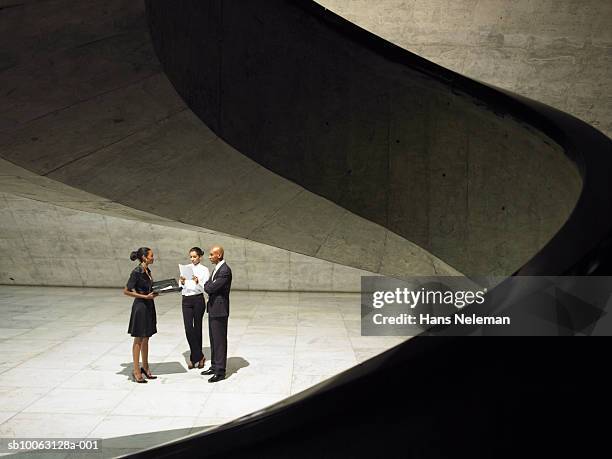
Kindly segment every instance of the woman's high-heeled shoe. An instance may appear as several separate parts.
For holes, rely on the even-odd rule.
[[[192,369],[194,368],[194,364],[190,361],[188,361],[188,369]]]
[[[152,375],[150,371],[151,370],[145,371],[144,368],[141,368],[141,372],[144,374],[147,379],[157,379],[157,376]]]
[[[198,369],[200,369],[204,368],[205,357],[201,357],[203,358],[198,362]]]
[[[142,373],[140,379],[136,377],[136,376],[132,371],[132,381],[138,383],[147,383],[147,380],[143,377]]]

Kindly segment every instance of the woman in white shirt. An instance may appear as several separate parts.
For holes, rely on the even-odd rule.
[[[203,369],[205,358],[202,352],[202,322],[205,309],[204,286],[205,282],[209,280],[209,269],[199,263],[203,254],[202,248],[194,247],[189,250],[189,255],[192,265],[194,276],[190,280],[180,275],[180,284],[182,288],[182,310],[186,335],[190,348],[190,358],[188,364],[188,369],[193,369],[197,362],[197,368]]]

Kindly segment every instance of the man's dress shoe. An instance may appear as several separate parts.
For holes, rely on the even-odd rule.
[[[213,375],[215,374],[215,370],[213,369],[209,369],[207,370],[203,371],[202,370],[201,375]]]
[[[222,380],[226,377],[223,375],[215,375],[209,379],[208,382],[211,383],[217,382]]]

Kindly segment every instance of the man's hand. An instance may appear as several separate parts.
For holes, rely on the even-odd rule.
[[[197,276],[193,276],[192,280],[194,280],[197,285],[199,282],[199,280]]]
[[[180,276],[180,282],[183,286],[184,285],[186,278],[182,276]]]

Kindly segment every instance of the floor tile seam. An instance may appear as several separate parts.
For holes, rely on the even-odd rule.
[[[86,360],[84,357],[80,357],[82,353],[88,351],[84,349],[79,352],[68,352],[62,353],[61,351],[59,357],[65,361],[70,361],[76,364],[82,363],[84,368],[90,364],[87,362],[94,362],[108,354],[109,351],[104,352],[97,354],[94,358],[88,356]],[[54,346],[46,351],[44,351],[40,354],[35,355],[34,357],[41,357],[41,354],[48,353],[52,356],[51,352],[57,352],[57,349],[52,349],[56,346]]]
[[[108,414],[103,416],[104,420],[110,417],[119,418],[144,418],[142,417],[151,418],[157,420],[162,420],[178,418],[181,419],[197,418],[198,416],[191,415],[187,416],[175,415],[135,415],[117,414],[111,415],[113,414]]]
[[[275,401],[272,403],[276,403],[284,400],[291,395],[291,390],[287,389],[286,391],[280,392],[221,392],[217,392],[216,395],[233,395],[238,396],[258,396],[275,397]]]
[[[27,412],[23,411],[18,414],[23,414],[24,416],[31,415],[39,415],[62,416],[66,415],[75,416],[92,416],[96,415],[105,417],[108,414],[101,414],[100,411],[95,412],[91,411],[27,411]]]
[[[71,379],[78,376],[80,373],[87,370],[87,367],[84,367],[79,370],[76,370],[75,374],[72,375],[67,378],[69,379],[67,379],[62,382],[57,384],[54,388],[55,389],[62,388],[60,387]],[[60,370],[63,371],[67,371],[65,370]]]
[[[127,394],[114,406],[106,412],[102,418],[88,434],[89,435],[95,431],[98,427],[104,420],[106,417],[110,416],[115,409],[127,399],[131,394],[135,392],[136,388],[134,386],[133,388],[129,390]]]
[[[114,435],[110,437],[101,437],[105,440],[110,440],[128,437],[138,435],[158,434],[175,430],[178,428],[174,427],[167,428],[169,429],[133,433],[125,435]],[[97,423],[95,428],[90,431],[87,435],[88,438],[93,438],[92,434],[100,427],[103,423],[111,418],[135,418],[138,416],[126,415],[105,415],[101,421]],[[146,415],[147,418],[155,418],[155,420],[165,420],[179,418],[183,418],[188,419],[193,418],[194,425],[197,418],[196,416],[150,416]],[[180,427],[177,429],[192,429],[193,425],[189,427]],[[145,448],[137,448],[140,450]]]
[[[0,338],[0,342],[5,341],[16,339],[19,336],[30,332],[34,329],[18,329],[21,330],[25,330],[21,333],[17,333],[19,334],[15,335],[5,338]],[[14,330],[16,329],[11,329]],[[9,330],[11,330],[10,328]]]
[[[15,368],[21,364],[17,364],[13,366],[9,366],[12,364],[4,364],[1,366],[7,365],[7,368],[3,369],[5,370],[0,370],[0,379],[2,375],[3,374],[14,369]]]
[[[0,423],[0,427],[7,423],[21,413],[20,411],[16,411],[11,417],[7,418],[4,422]],[[11,412],[13,411],[8,411]]]
[[[27,409],[43,398],[47,396],[51,391],[55,390],[55,387],[51,387],[45,392],[44,392],[38,397],[33,400],[28,404],[25,406],[14,415],[17,415],[23,413]],[[35,389],[39,389],[38,386],[37,388],[33,388]]]
[[[202,413],[206,406],[206,405],[210,399],[211,395],[215,392],[216,387],[212,387],[214,388],[210,391],[206,393],[209,394],[206,396],[204,402],[203,400],[201,408],[196,417],[201,417],[201,413]],[[208,384],[213,384],[211,383],[205,382]]]
[[[60,341],[56,344],[50,346],[52,347],[37,350],[32,356],[28,357],[27,360],[29,360],[38,357],[42,354],[48,352],[52,350],[63,343],[64,342]],[[48,340],[51,341],[58,341],[56,340]]]

